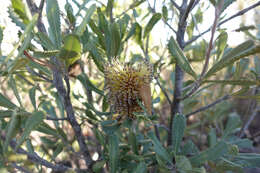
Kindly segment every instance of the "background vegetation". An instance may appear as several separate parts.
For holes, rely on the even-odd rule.
[[[260,147],[259,110],[260,60],[258,56],[260,49],[260,24],[257,19],[254,25],[247,26],[241,20],[241,25],[231,32],[222,25],[230,23],[235,18],[256,9],[260,4],[258,0],[235,12],[229,10],[231,4],[239,3],[235,0],[211,0],[207,1],[191,0],[173,1],[158,1],[138,0],[123,2],[112,0],[105,1],[77,0],[68,0],[63,2],[55,0],[41,0],[38,4],[31,0],[12,0],[8,10],[9,18],[20,30],[17,34],[18,41],[13,44],[13,48],[5,55],[0,49],[0,72],[1,76],[0,105],[0,169],[4,172],[108,172],[112,173],[177,172],[185,173],[194,172],[236,172],[259,171],[260,163],[259,145]],[[150,95],[140,98],[138,103],[143,112],[134,113],[134,118],[130,118],[125,114],[119,114],[112,109],[109,92],[106,88],[105,81],[107,67],[113,60],[133,66],[137,63],[149,63],[153,65],[150,106],[146,100]],[[232,32],[244,32],[245,41],[231,47],[227,42],[231,38]],[[0,44],[7,35],[3,35],[6,26],[0,26]],[[205,20],[209,21],[207,30],[200,30],[205,24]],[[213,12],[211,16],[206,16],[208,9]],[[166,38],[159,43],[157,41],[160,36]],[[254,15],[259,18],[257,11]],[[210,32],[208,37],[203,36]]]

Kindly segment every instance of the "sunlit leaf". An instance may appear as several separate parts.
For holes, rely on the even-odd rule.
[[[61,46],[61,40],[62,42],[61,36],[61,32],[60,15],[60,11],[59,7],[58,2],[57,0],[47,0],[46,5],[46,12],[49,25],[49,32],[50,38],[55,46],[56,49],[59,49]]]
[[[81,44],[78,36],[74,34],[68,34],[64,39],[64,44],[59,55],[59,58],[65,61],[65,63],[67,67],[72,64],[80,58],[81,52]]]
[[[146,37],[151,31],[155,25],[161,18],[161,14],[159,13],[155,13],[149,21],[144,30],[144,37]]]
[[[196,74],[193,70],[189,62],[185,56],[184,55],[181,49],[178,44],[172,36],[169,41],[168,46],[169,51],[173,57],[174,58],[177,60],[177,63],[181,68],[183,70],[195,78],[196,78]]]

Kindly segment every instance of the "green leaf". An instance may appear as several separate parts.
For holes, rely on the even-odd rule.
[[[145,163],[146,162],[142,162],[140,163],[139,163],[134,172],[137,173],[146,173],[147,171],[147,167]]]
[[[93,168],[94,173],[99,173],[103,168],[106,162],[104,161],[106,160],[101,160],[103,161],[98,161],[94,163]]]
[[[113,134],[119,129],[119,125],[117,121],[115,120],[108,120],[101,122],[101,125],[104,132],[109,135]]]
[[[144,38],[150,33],[154,26],[161,18],[161,14],[159,13],[155,13],[149,21],[144,30],[144,37],[143,35]]]
[[[224,138],[231,134],[233,132],[241,125],[241,121],[240,117],[237,113],[234,113],[230,114],[227,122],[226,127],[223,133],[223,136],[222,137]]]
[[[64,39],[64,44],[62,48],[60,53],[59,58],[65,61],[66,66],[68,67],[73,64],[73,63],[79,59],[80,59],[81,51],[81,44],[78,36],[74,34],[68,34]]]
[[[62,42],[61,36],[61,32],[60,15],[60,11],[57,0],[47,0],[46,5],[46,9],[47,17],[49,25],[49,34],[53,44],[54,44],[56,49],[59,49],[61,46],[61,40]]]
[[[52,42],[48,36],[44,33],[40,32],[39,32],[37,33],[36,34],[36,35],[39,39],[40,44],[45,48],[48,50],[54,50],[55,48],[54,42],[53,44]]]
[[[32,131],[42,122],[44,118],[44,114],[41,112],[35,112],[28,118],[27,119],[25,124],[25,128],[24,131],[21,136],[19,140],[18,139],[17,144],[15,149],[16,151],[29,136],[31,132]]]
[[[22,19],[24,24],[28,24],[29,22],[29,21],[28,17],[26,13],[25,6],[22,0],[11,0],[12,6],[14,10],[15,13]]]
[[[217,50],[217,59],[218,59],[223,55],[224,51],[225,48],[227,44],[228,34],[225,32],[221,32],[221,33],[218,37],[216,42]]]
[[[12,116],[13,112],[12,110],[0,110],[0,119],[5,118],[10,118]]]
[[[112,57],[116,57],[119,53],[119,52],[121,45],[121,38],[119,29],[119,25],[117,23],[113,23],[111,27],[111,55]]]
[[[106,10],[106,14],[109,18],[110,14],[110,13],[113,9],[111,8],[113,8],[114,0],[108,0],[107,3]]]
[[[131,26],[130,30],[129,30],[127,35],[125,39],[124,40],[125,43],[129,38],[135,34],[136,28],[137,23],[133,23]]]
[[[184,145],[182,149],[180,154],[183,155],[191,155],[198,154],[199,152],[199,150],[195,144],[190,140],[188,140]]]
[[[243,168],[242,166],[231,161],[223,158],[222,157],[221,162],[217,163],[216,166],[216,170],[219,172],[223,172],[230,171],[238,173],[243,173],[244,171],[243,172]]]
[[[256,72],[259,76],[260,74],[260,58],[257,56],[254,57],[255,73]]]
[[[138,155],[138,146],[136,136],[136,132],[135,134],[132,130],[130,133],[129,131],[128,142],[131,146],[132,148],[132,152],[133,150],[134,154]]]
[[[70,3],[66,3],[65,5],[65,9],[67,14],[67,17],[71,25],[74,26],[76,21],[76,19],[74,15],[73,14],[73,9]]]
[[[202,84],[203,83],[214,83],[218,84],[231,85],[247,86],[258,85],[259,82],[258,81],[248,80],[203,80]]]
[[[49,57],[58,55],[60,52],[59,50],[52,50],[48,51],[34,51],[33,54],[34,57]]]
[[[250,40],[249,40],[232,49],[228,52],[224,54],[222,58],[215,64],[212,66],[206,74],[205,77],[206,78],[210,76],[233,63],[238,60],[244,57],[255,54],[260,52],[260,47],[259,45],[255,46],[254,41]]]
[[[16,128],[18,124],[18,116],[16,111],[14,111],[12,115],[11,119],[8,124],[8,127],[6,133],[6,137],[3,149],[4,152],[7,152],[8,147],[9,143],[10,142],[12,137],[13,137],[16,130]]]
[[[224,0],[224,5],[223,3],[222,11],[221,12],[225,11],[227,7],[231,5],[232,3],[236,1],[237,0]]]
[[[253,168],[257,167],[260,168],[260,154],[250,153],[240,153],[236,156],[234,156],[234,162],[246,168]]]
[[[215,128],[211,128],[208,136],[209,146],[212,147],[215,145],[216,145],[217,141],[216,131]]]
[[[195,166],[198,166],[206,162],[207,161],[214,161],[218,159],[222,156],[228,152],[228,146],[225,142],[221,141],[215,145],[200,153],[190,158],[190,162]]]
[[[36,90],[36,86],[32,87],[29,91],[29,94],[30,100],[34,108],[35,111],[37,109],[36,104],[36,100],[35,96]]]
[[[86,89],[90,89],[90,90],[95,92],[103,96],[104,96],[104,92],[96,87],[90,80],[86,74],[85,73],[81,73],[83,74],[77,76],[77,78]]]
[[[192,169],[191,163],[190,162],[187,157],[183,156],[177,156],[175,157],[176,165],[176,166],[179,172],[182,173],[186,173],[186,171],[191,171]]]
[[[162,8],[163,19],[166,21],[168,20],[168,10],[166,6],[164,5]]]
[[[31,21],[26,27],[25,31],[24,32],[21,36],[18,42],[14,47],[13,49],[8,55],[5,59],[5,62],[7,62],[13,55],[15,51],[17,51],[18,48],[21,47],[19,50],[18,55],[15,57],[20,57],[23,53],[23,52],[28,46],[32,38],[32,34],[31,33],[33,29],[36,24],[38,18],[38,14],[37,14],[35,15],[34,15]],[[13,71],[8,69],[9,73]],[[1,70],[1,68],[4,63],[3,62],[0,68]],[[22,45],[19,44],[22,43]]]
[[[61,143],[57,143],[59,144],[56,146],[56,148],[53,152],[52,158],[51,159],[52,161],[56,159],[56,158],[62,151],[64,147],[65,146]]]
[[[182,139],[183,138],[186,125],[186,119],[183,115],[179,114],[176,114],[173,120],[172,129],[172,134],[173,150],[176,156],[179,151],[180,146]]]
[[[8,100],[10,99],[8,99],[3,95],[0,93],[0,107],[4,107],[10,109],[14,109],[18,107],[10,101]]]
[[[59,135],[57,131],[53,128],[48,125],[47,123],[43,122],[39,124],[40,125],[36,127],[36,130],[42,133],[54,136],[55,137],[59,137]]]
[[[172,162],[172,157],[170,155],[160,142],[152,131],[151,130],[148,134],[148,136],[152,141],[154,148],[154,150],[156,154],[157,155],[165,161],[169,163],[167,164],[171,164]]]
[[[19,103],[20,107],[23,107],[22,104],[19,92],[18,91],[16,83],[13,77],[13,75],[11,75],[8,82],[9,85],[13,91],[14,94]]]
[[[142,28],[137,22],[136,24],[135,28],[136,26],[135,31],[135,40],[141,47],[143,45],[142,38]]]
[[[95,44],[93,44],[90,40],[87,44],[87,46],[86,46],[88,50],[89,51],[92,58],[98,69],[102,72],[104,72],[104,69],[103,64],[104,60],[101,55]]]
[[[196,74],[193,70],[189,62],[185,56],[184,55],[181,49],[178,44],[174,39],[172,36],[169,41],[168,46],[169,51],[173,57],[174,58],[177,60],[177,63],[181,68],[183,70],[195,78],[196,78]]]
[[[94,4],[90,6],[87,10],[84,18],[83,19],[83,20],[80,25],[76,28],[76,32],[75,32],[77,35],[81,36],[85,30],[86,27],[88,22],[89,22],[90,19],[96,9],[96,5]]]
[[[113,134],[111,135],[109,135],[108,142],[109,148],[108,146],[109,156],[109,165],[110,171],[108,172],[112,173],[116,173],[118,169],[119,152],[119,143],[117,135]]]
[[[17,16],[14,12],[12,8],[10,7],[8,7],[8,11],[7,11],[9,15],[9,17],[14,24],[17,24],[15,25],[19,27],[23,30],[25,30],[26,26]]]

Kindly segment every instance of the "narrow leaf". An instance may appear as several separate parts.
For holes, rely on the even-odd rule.
[[[19,50],[18,55],[15,57],[20,57],[23,53],[23,52],[27,47],[29,45],[30,41],[32,38],[32,37],[31,33],[33,29],[36,24],[38,17],[37,13],[36,15],[34,15],[31,21],[26,27],[25,31],[24,32],[21,36],[19,41],[18,42],[14,47],[13,49],[8,55],[5,59],[5,62],[7,62],[13,55],[15,51],[17,51],[18,48],[21,47]],[[22,45],[19,44],[22,43]]]
[[[35,96],[36,90],[36,86],[32,87],[29,91],[29,94],[31,102],[34,108],[35,111],[37,109],[36,104],[36,100]]]
[[[172,163],[172,159],[168,152],[167,151],[160,142],[157,138],[154,133],[150,131],[148,134],[148,136],[152,141],[154,148],[155,153],[161,158],[165,161],[169,162],[167,163]]]
[[[54,42],[53,44],[52,42],[48,36],[44,33],[40,32],[39,32],[37,33],[36,34],[36,35],[39,39],[40,44],[45,48],[48,50],[54,50],[55,48]]]
[[[174,39],[172,36],[169,41],[168,46],[169,51],[173,57],[174,58],[177,60],[177,63],[181,68],[183,70],[195,78],[196,78],[196,74],[193,70],[189,62],[185,56],[184,55],[181,49],[178,44]]]
[[[11,75],[9,79],[8,83],[12,89],[14,94],[20,105],[22,108],[22,104],[19,92],[18,91],[16,83],[13,77],[13,75]]]
[[[182,156],[176,156],[175,158],[176,162],[176,166],[177,168],[180,172],[180,173],[184,172],[193,170],[192,169],[192,166],[188,158],[184,156],[180,155]]]
[[[18,15],[20,19],[22,19],[24,24],[28,24],[29,22],[29,21],[28,17],[26,13],[25,6],[22,0],[11,0],[13,9],[14,9],[14,12]]]
[[[52,156],[52,160],[55,160],[57,156],[61,153],[64,147],[65,146],[61,143],[57,143],[59,144],[57,145],[55,150],[54,151]]]
[[[260,168],[260,154],[250,153],[240,153],[236,156],[234,156],[235,161],[234,162],[239,164],[240,165],[241,165],[246,168]]]
[[[10,99],[8,99],[3,95],[0,93],[0,107],[4,107],[10,109],[15,109],[17,106],[10,101],[8,100]]]
[[[144,38],[150,33],[154,26],[161,18],[161,14],[159,13],[155,13],[149,21],[145,28],[144,33]]]
[[[218,84],[216,83],[220,84],[231,85],[248,86],[257,85],[260,83],[258,81],[248,80],[205,80],[201,83],[214,83]]]
[[[83,74],[77,76],[77,78],[86,89],[89,89],[103,96],[104,96],[104,92],[96,87],[90,80],[87,75],[83,73]]]
[[[86,12],[85,18],[84,16],[82,23],[81,21],[81,23],[76,29],[76,34],[80,36],[82,35],[85,30],[86,27],[88,22],[89,22],[90,19],[96,9],[96,8],[95,4],[94,4],[90,6]]]
[[[108,172],[112,173],[116,173],[118,169],[119,152],[119,144],[118,137],[114,134],[110,135],[109,136],[109,149],[108,147],[109,153],[109,163],[110,171]]]
[[[147,167],[145,163],[146,162],[142,162],[140,163],[139,163],[134,172],[137,173],[146,173],[147,171]]]
[[[227,153],[228,149],[228,145],[225,142],[221,141],[215,145],[204,151],[190,158],[190,162],[195,166],[198,166],[206,162],[207,161],[214,161],[218,159],[222,156]]]
[[[210,76],[231,64],[240,59],[247,56],[255,54],[260,52],[260,47],[259,45],[257,46],[254,45],[254,41],[250,40],[249,40],[232,49],[228,52],[224,54],[222,58],[215,64],[210,69],[205,76],[205,78]]]
[[[172,133],[173,150],[176,156],[179,151],[180,146],[182,139],[184,135],[184,131],[186,126],[186,119],[183,115],[179,114],[175,115],[173,122]]]
[[[23,132],[21,137],[20,138],[17,142],[17,144],[15,149],[16,151],[29,136],[31,132],[32,131],[42,122],[44,118],[44,114],[41,112],[35,112],[28,118],[27,119],[25,125],[25,127],[24,132]]]
[[[3,149],[5,153],[7,151],[9,143],[10,142],[16,127],[18,122],[18,116],[15,110],[12,115],[11,119],[8,124],[8,128],[6,133],[6,137]]]
[[[56,49],[59,49],[61,46],[61,32],[60,15],[60,11],[57,0],[47,0],[46,5],[46,9],[47,17],[49,25],[49,34],[51,39],[54,44]]]
[[[51,50],[49,51],[34,51],[33,54],[34,57],[48,57],[55,56],[59,53],[61,52],[58,50]]]

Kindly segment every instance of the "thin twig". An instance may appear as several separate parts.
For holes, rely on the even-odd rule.
[[[200,79],[202,79],[207,71],[210,57],[211,52],[213,48],[213,43],[214,37],[218,23],[221,12],[222,6],[223,8],[224,0],[221,0],[219,3],[218,7],[215,8],[215,17],[211,32],[211,36],[209,44],[207,51],[205,61],[205,65],[204,63],[203,69],[200,76]]]
[[[24,173],[31,173],[31,172],[21,166],[20,166],[15,163],[11,163],[10,165],[19,171],[20,171]]]
[[[52,169],[52,170],[59,171],[65,171],[69,169],[71,169],[71,168],[61,164],[53,164],[42,158],[36,153],[34,152],[30,153],[21,148],[18,148],[16,151],[16,153],[20,154],[24,154],[28,156],[26,157],[31,161],[35,163],[39,164]],[[11,148],[14,149],[15,149],[17,145],[15,141],[13,140],[11,140],[10,145]],[[5,138],[2,134],[1,136],[2,140],[5,140]]]
[[[248,120],[245,124],[241,131],[240,137],[243,137],[248,129],[251,123],[254,119],[258,113],[259,109],[260,111],[260,106],[259,108],[256,108],[250,116]]]
[[[181,8],[180,7],[174,0],[171,0],[171,2],[175,8],[179,10],[179,12]]]
[[[190,97],[191,95],[195,93],[200,86],[201,84],[202,79],[207,71],[210,57],[211,52],[213,48],[213,43],[214,37],[218,23],[219,18],[220,16],[221,10],[223,6],[224,0],[221,0],[219,4],[215,9],[215,18],[213,23],[211,32],[211,36],[208,48],[206,54],[205,61],[205,65],[204,63],[203,69],[199,78],[199,79],[194,82],[194,85],[192,89],[186,95],[179,99],[183,100]]]
[[[226,95],[209,104],[194,111],[184,115],[184,116],[188,118],[189,116],[190,118],[190,116],[195,114],[206,110],[216,105],[216,104],[221,103],[221,102],[226,100],[232,97],[230,95]]]
[[[37,76],[41,78],[47,82],[51,83],[54,82],[50,79],[37,72],[30,68],[31,67],[26,66],[27,71],[33,75]]]
[[[260,1],[258,1],[258,2],[250,6],[249,7],[242,10],[238,12],[226,19],[220,22],[217,26],[218,27],[219,27],[223,24],[229,21],[234,18],[242,15],[246,13],[250,10],[255,8],[256,7],[260,5]],[[200,34],[196,36],[195,36],[185,43],[185,46],[192,43],[205,34],[211,30],[211,26],[210,28],[206,30]]]
[[[46,29],[42,21],[42,12],[45,0],[41,0],[39,7],[37,7],[35,3],[31,0],[26,0],[28,6],[32,14],[33,15],[37,13],[38,14],[39,14],[37,22],[37,27],[40,32],[46,33]]]
[[[171,101],[170,98],[165,89],[160,83],[158,78],[155,78],[158,85],[166,98],[169,104],[171,105]]]
[[[177,32],[167,21],[163,20],[166,25],[176,34],[177,34]],[[151,5],[149,2],[149,0],[147,0],[148,5],[150,9],[153,14],[157,12],[156,11]]]

